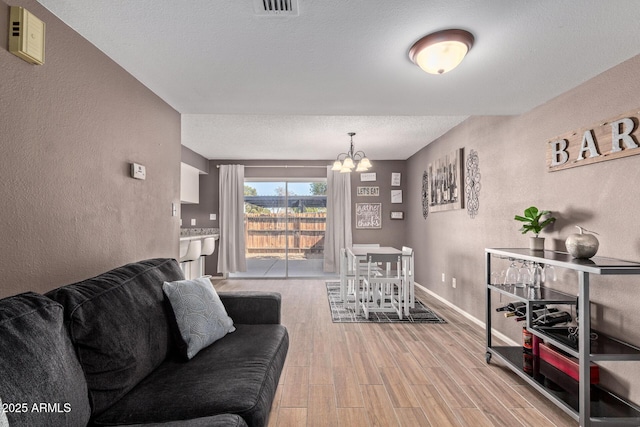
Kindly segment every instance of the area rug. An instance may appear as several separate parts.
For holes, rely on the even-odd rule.
[[[419,300],[415,300],[415,308],[410,309],[409,316],[403,316],[401,320],[395,312],[370,313],[369,319],[366,319],[362,314],[356,315],[353,309],[344,307],[340,297],[340,283],[335,281],[327,281],[326,284],[329,303],[333,322],[338,323],[378,322],[383,323],[399,322],[412,323],[447,323],[447,322]]]

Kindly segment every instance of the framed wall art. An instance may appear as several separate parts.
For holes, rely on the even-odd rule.
[[[367,197],[375,197],[379,196],[379,187],[377,186],[357,186],[357,191],[356,195],[358,196]]]
[[[391,214],[391,219],[396,220],[403,220],[404,218],[404,212],[402,211],[392,211]]]
[[[370,172],[372,173],[361,173],[360,176],[360,181],[363,182],[369,182],[376,181],[377,177],[375,172]]]
[[[438,159],[428,166],[429,186],[429,211],[435,212],[459,209],[463,208],[463,193],[460,189],[464,187],[462,172],[462,167],[463,149],[461,148],[453,151]]]
[[[381,203],[356,203],[356,210],[355,214],[356,222],[356,229],[378,229],[382,228],[382,214]]]

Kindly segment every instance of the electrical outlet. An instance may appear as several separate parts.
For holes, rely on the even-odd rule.
[[[210,220],[214,221],[216,220],[217,216],[216,214],[210,214]]]
[[[195,226],[196,224],[196,219],[191,219],[191,226]]]
[[[445,277],[445,273],[442,273],[442,282],[444,283],[446,279]]]
[[[455,288],[457,287],[457,283],[456,278],[452,278],[452,287]]]

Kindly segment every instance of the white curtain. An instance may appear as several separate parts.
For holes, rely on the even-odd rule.
[[[352,246],[351,209],[351,174],[331,171],[331,165],[327,169],[327,213],[325,239],[324,254],[324,272],[339,272],[340,262],[340,249]]]
[[[218,273],[230,273],[246,271],[244,220],[244,165],[221,165],[219,169],[219,190],[220,238],[218,264]]]

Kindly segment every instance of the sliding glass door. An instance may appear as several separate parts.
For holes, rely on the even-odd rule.
[[[230,277],[272,278],[295,277],[314,277],[323,276],[324,237],[326,222],[326,181],[317,179],[300,181],[285,180],[281,181],[251,179],[245,181],[245,231],[247,266],[247,272],[234,274]]]

